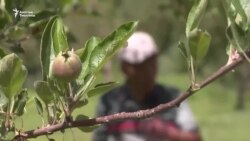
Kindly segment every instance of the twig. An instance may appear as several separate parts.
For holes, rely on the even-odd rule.
[[[69,128],[80,127],[85,126],[91,126],[104,123],[108,123],[112,121],[130,119],[145,118],[153,115],[167,109],[179,106],[181,102],[200,90],[202,89],[191,90],[193,89],[188,89],[187,91],[182,93],[180,96],[173,100],[167,103],[163,104],[161,104],[151,109],[137,111],[135,112],[124,112],[106,116],[99,117],[91,119],[79,120],[67,122],[67,121],[46,127],[38,129],[27,131],[22,133],[21,136],[28,138],[34,138],[38,136],[49,134],[50,134],[57,131],[62,130]],[[240,57],[236,59],[230,64],[223,66],[205,80],[200,84],[200,88],[202,88],[206,86],[228,72],[236,67],[240,64],[246,59],[241,56],[238,56]],[[249,56],[250,56],[250,50],[245,53]]]

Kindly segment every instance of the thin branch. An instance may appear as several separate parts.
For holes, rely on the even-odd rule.
[[[51,134],[54,132],[59,131],[63,131],[64,129],[78,127],[87,126],[91,126],[104,123],[108,123],[112,121],[130,119],[144,118],[149,117],[164,110],[175,107],[178,107],[182,101],[183,101],[201,89],[192,90],[191,86],[187,91],[182,93],[180,96],[173,100],[167,103],[163,104],[161,104],[151,109],[136,111],[138,112],[124,112],[106,116],[89,119],[73,121],[67,122],[69,121],[67,121],[46,127],[38,129],[27,131],[20,134],[19,137],[34,138],[43,135]],[[236,59],[230,64],[223,66],[205,80],[200,84],[200,88],[203,88],[209,84],[222,76],[239,65],[240,64],[246,59],[241,56],[240,56]],[[250,56],[250,50],[245,53],[249,56]]]

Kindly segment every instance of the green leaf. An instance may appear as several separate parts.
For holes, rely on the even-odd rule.
[[[14,127],[8,128],[5,127],[4,123],[1,123],[0,126],[0,140],[3,141],[13,141],[13,140],[15,136],[15,128]]]
[[[5,113],[0,113],[0,121],[4,121],[6,119],[6,114]],[[0,133],[0,139],[1,139],[1,133]],[[1,130],[1,126],[0,126],[0,130]],[[0,131],[0,132],[2,132]]]
[[[53,95],[53,93],[48,83],[49,82],[41,81],[36,81],[34,84],[35,89],[38,95],[45,104],[47,104],[51,103],[54,98]]]
[[[78,128],[83,132],[88,133],[92,132],[99,127],[100,127],[100,124],[92,126],[80,127]]]
[[[249,24],[250,22],[250,1],[248,0],[240,0],[241,5],[244,10],[247,17],[247,20]]]
[[[1,47],[0,50],[0,59],[7,55],[3,49]]]
[[[248,34],[234,22],[232,22],[231,25],[226,28],[226,35],[228,40],[236,47],[238,46],[236,44],[240,45],[241,48],[242,46],[243,50],[247,48],[248,48]]]
[[[190,32],[194,29],[198,27],[202,18],[203,18],[205,11],[207,6],[208,0],[195,0],[194,5],[192,7],[190,12],[189,13],[186,24],[186,36],[188,37]]]
[[[13,140],[16,135],[15,136],[15,131],[13,130],[9,131],[7,131],[3,139],[3,141],[13,141]]]
[[[51,91],[52,92],[56,95],[54,96],[64,96],[64,95],[67,90],[67,84],[61,81],[54,79],[49,78],[48,81],[47,81]]]
[[[76,52],[78,55],[83,65],[82,66],[82,70],[80,75],[77,80],[77,82],[80,86],[81,85],[84,83],[84,78],[85,78],[88,73],[89,75],[89,69],[90,57],[92,52],[96,46],[100,43],[101,39],[96,37],[93,37],[87,41],[84,47],[85,48],[82,48],[76,51]]]
[[[43,80],[45,80],[46,81],[50,75],[51,66],[51,62],[60,51],[64,51],[68,49],[68,45],[67,40],[65,33],[64,28],[62,21],[62,19],[57,16],[53,17],[52,17],[47,24],[44,30],[41,41],[41,62],[42,68]]]
[[[84,78],[84,85],[80,85],[80,87],[76,95],[77,98],[81,98],[89,89],[96,77],[96,73],[101,69],[108,59],[112,57],[123,45],[134,31],[138,23],[139,22],[130,22],[128,23],[123,25],[118,28],[112,33],[103,40],[96,46],[95,47],[90,56],[89,60],[89,64],[87,70],[88,68],[90,72],[87,71],[86,75]],[[79,80],[81,81],[79,82],[83,84],[83,81]]]
[[[43,108],[42,104],[39,99],[35,97],[34,99],[35,101],[36,107],[38,114],[42,116],[43,114]]]
[[[77,92],[76,97],[79,98],[81,98],[84,94],[85,96],[85,92],[87,92],[90,88],[96,78],[96,76],[91,74],[89,74],[89,76],[88,74],[84,80],[84,85],[80,86],[79,90]]]
[[[7,33],[7,35],[12,41],[19,40],[25,37],[25,34],[27,34],[27,28],[26,28],[19,26],[13,26],[13,28],[10,28]],[[20,48],[22,47],[19,47],[20,46],[22,45],[15,45],[13,46],[17,46]]]
[[[35,27],[42,25],[47,22],[50,18],[51,17],[55,15],[57,13],[45,10],[43,11],[42,11],[38,13],[36,13],[35,17],[30,17],[26,20],[25,24],[30,27],[32,28]]]
[[[0,106],[2,109],[8,104],[9,100],[4,94],[1,89],[1,86],[0,88]]]
[[[0,125],[0,140],[2,141],[3,140],[6,133],[7,132],[4,124],[2,122]]]
[[[200,61],[198,62],[202,61],[202,60],[206,55],[208,51],[211,39],[211,37],[209,33],[205,31],[203,31],[199,29],[196,29],[191,32],[189,38],[188,36],[188,41],[190,52],[192,56],[195,61]]]
[[[60,3],[60,9],[62,13],[66,13],[70,11],[70,10],[73,6],[75,2],[72,0],[60,0],[59,3],[60,1],[59,5]]]
[[[12,9],[13,11],[13,8],[16,8],[20,10],[20,9],[24,8],[24,7],[27,2],[28,1],[22,0],[4,0],[5,2],[5,7],[8,12],[9,13],[13,13]]]
[[[186,59],[190,58],[189,57],[188,51],[187,50],[183,42],[179,42],[178,45],[178,47],[181,53],[184,57]]]
[[[225,31],[226,31],[226,35],[227,39],[231,42],[233,42],[234,38],[233,40],[233,34],[231,28],[231,26],[228,26]]]
[[[4,94],[6,95],[6,97],[10,98],[13,96],[17,95],[20,91],[26,79],[27,75],[27,70],[23,64],[22,63],[21,59],[19,59],[19,57],[13,53],[6,56],[0,60],[0,85],[2,86]]]
[[[0,9],[0,29],[2,29],[8,25],[9,24],[11,24],[12,20],[12,18],[10,14],[8,13],[9,12],[4,9]]]
[[[94,131],[94,130],[100,126],[101,125],[96,125],[92,126],[80,127],[77,127],[82,131],[87,133],[90,132]],[[89,119],[89,117],[85,115],[77,115],[76,120],[75,118],[76,121]]]
[[[90,58],[90,62],[89,66],[90,70],[93,74],[96,74],[103,66],[107,61],[110,58],[119,50],[131,35],[134,31],[137,26],[138,22],[130,22],[122,25],[109,35],[103,40],[98,44],[91,54]]]
[[[92,89],[87,93],[88,97],[92,97],[100,94],[103,94],[112,89],[115,87],[117,87],[118,83],[116,82],[108,82],[106,83],[102,83],[95,86],[96,87]]]
[[[80,115],[76,115],[78,116],[74,119],[77,120],[84,120],[89,119],[91,118],[87,116],[82,114],[78,114]]]
[[[50,62],[54,59],[55,55],[53,47],[53,42],[51,38],[51,30],[53,23],[56,19],[58,17],[54,17],[50,19],[46,26],[42,35],[40,49],[41,50],[40,53],[41,64],[43,80],[45,80],[46,81],[48,77],[50,69]]]
[[[248,28],[248,21],[247,16],[241,4],[240,0],[231,0],[232,3],[236,11],[241,17],[241,23],[244,30],[247,30]]]
[[[86,98],[83,99],[78,101],[75,107],[76,108],[81,108],[88,104],[88,99]]]
[[[249,44],[248,39],[249,39],[249,35],[240,28],[238,26],[233,20],[230,26],[231,31],[233,38],[232,40],[231,38],[231,43],[233,44],[232,47],[233,47],[238,51],[243,54],[243,55],[248,62],[250,63],[250,59],[249,58],[244,51],[245,50],[249,48]]]
[[[52,38],[53,42],[53,48],[56,56],[60,51],[64,51],[68,50],[68,46],[67,39],[65,32],[63,23],[62,19],[58,17],[58,19],[57,17],[53,23],[51,33]]]
[[[238,51],[242,52],[240,51],[242,49],[244,50],[248,48],[249,47],[248,43],[249,44],[248,38],[249,39],[247,32],[246,32],[234,22],[232,22],[230,26],[231,38],[232,36],[231,41],[233,41],[235,46],[238,47],[239,47],[238,50]],[[240,49],[239,51],[239,48],[242,48]]]
[[[23,115],[26,103],[28,99],[28,95],[27,90],[23,90],[18,96],[17,94],[17,99],[15,100],[14,109],[13,107],[13,112],[18,116],[19,116]]]
[[[89,61],[90,56],[93,50],[101,41],[101,39],[97,37],[93,37],[89,39],[84,46],[84,48],[82,48],[76,51],[76,53],[79,57],[81,61],[81,62],[86,63],[84,62],[88,63]]]

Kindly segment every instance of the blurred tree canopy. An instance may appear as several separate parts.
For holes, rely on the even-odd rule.
[[[168,0],[160,0],[156,1],[148,0],[136,0],[138,1],[128,0],[124,1],[120,0],[90,0],[85,4],[88,9],[89,13],[94,13],[96,14],[89,15],[72,12],[66,16],[66,21],[69,26],[70,30],[76,35],[77,40],[86,40],[92,36],[101,36],[101,37],[122,23],[132,20],[139,20],[140,22],[137,30],[142,30],[146,31],[150,33],[154,36],[159,47],[163,50],[167,50],[171,47],[176,48],[178,41],[184,38],[186,18],[191,7],[193,2],[192,0],[178,0],[174,1]],[[208,62],[213,65],[219,63],[220,64],[226,60],[219,59],[226,56],[220,56],[222,50],[224,53],[227,42],[225,34],[226,22],[224,12],[222,7],[219,1],[209,1],[208,9],[206,14],[201,24],[201,28],[205,27],[211,35],[213,37],[211,45],[211,50],[207,56]],[[82,45],[76,44],[77,47]],[[217,60],[215,64],[214,59]]]
[[[66,30],[69,41],[71,47],[76,48],[82,47],[84,42],[93,36],[101,37],[102,38],[109,33],[117,26],[125,22],[133,20],[137,20],[140,22],[137,30],[143,30],[152,34],[155,38],[159,48],[168,54],[179,54],[176,48],[179,40],[186,42],[184,38],[185,36],[185,25],[188,13],[193,3],[193,0],[159,0],[155,1],[149,0],[72,0],[8,0],[7,5],[7,10],[9,13],[13,13],[12,9],[17,8],[23,10],[29,10],[34,12],[39,19],[39,12],[48,11],[62,16],[66,25]],[[201,28],[206,27],[206,28],[213,38],[211,44],[209,52],[206,58],[206,66],[211,67],[216,67],[225,62],[222,58],[226,58],[226,54],[224,53],[227,42],[225,34],[226,22],[224,12],[222,7],[220,1],[212,0],[214,1],[209,1],[207,12],[201,23]],[[34,73],[38,74],[40,65],[38,56],[39,52],[39,47],[42,29],[36,28],[32,28],[31,32],[37,32],[37,34],[33,34],[29,39],[24,41],[20,44],[25,54],[23,57],[29,70],[31,70],[30,74]],[[173,57],[180,63],[180,70],[186,70],[186,66],[181,64],[184,64],[181,57]],[[20,18],[18,24],[25,20],[26,19]],[[13,22],[13,26],[16,21],[4,20],[6,21]]]

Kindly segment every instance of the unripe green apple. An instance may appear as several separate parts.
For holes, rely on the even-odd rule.
[[[65,82],[70,82],[76,79],[80,74],[82,69],[82,65],[79,57],[75,54],[73,50],[72,51],[68,51],[63,53],[64,52],[60,52],[54,60],[52,66],[52,75],[56,78]]]

